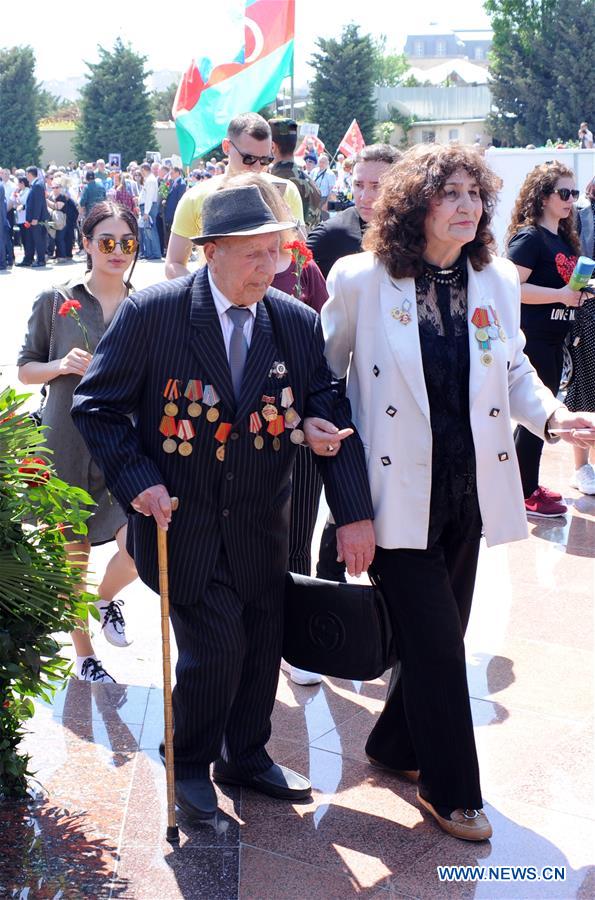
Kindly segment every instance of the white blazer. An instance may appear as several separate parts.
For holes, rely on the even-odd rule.
[[[372,253],[367,252],[339,259],[328,276],[329,298],[321,313],[326,343],[326,356],[335,376],[343,379],[349,370],[347,392],[352,405],[353,419],[364,445],[375,512],[376,542],[384,548],[427,548],[432,470],[432,431],[420,346],[414,278],[393,279]],[[471,428],[475,447],[478,498],[487,544],[492,545],[527,538],[528,531],[520,475],[514,446],[511,417],[542,438],[547,419],[560,404],[540,380],[524,352],[525,338],[520,329],[520,283],[515,265],[506,259],[495,258],[479,273],[468,264],[468,306],[470,361],[469,396]],[[491,340],[492,364],[484,366],[471,318],[476,308],[494,306],[506,340]],[[406,325],[392,314],[408,299],[411,321]]]

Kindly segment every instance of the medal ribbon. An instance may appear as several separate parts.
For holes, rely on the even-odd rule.
[[[202,381],[197,379],[191,379],[188,383],[184,395],[186,398],[193,402],[199,401],[203,395],[203,388]]]
[[[286,427],[292,429],[296,428],[301,421],[301,417],[294,408],[288,408],[285,413],[285,419]]]
[[[274,436],[277,436],[284,432],[285,428],[285,421],[282,415],[277,417],[277,418],[267,424],[267,432]]]
[[[215,440],[221,442],[219,443],[225,444],[227,441],[232,428],[232,424],[230,423],[221,422],[219,425],[215,434]]]
[[[194,426],[190,420],[186,419],[181,421],[178,426],[177,433],[178,437],[184,440],[188,440],[194,437],[196,432]]]
[[[159,427],[159,431],[166,437],[170,437],[176,434],[176,421],[174,417],[167,416],[163,416]]]
[[[213,406],[219,402],[220,398],[215,389],[213,385],[204,385],[203,402],[208,406]]]
[[[254,412],[250,414],[249,424],[249,428],[250,432],[256,434],[261,430],[262,426],[262,420],[258,412]]]
[[[179,396],[179,390],[178,385],[179,379],[169,378],[164,391],[163,396],[170,400],[176,400]]]
[[[471,320],[474,325],[479,328],[486,327],[489,323],[489,317],[487,309],[482,307],[478,307],[474,312]]]
[[[294,397],[292,389],[289,385],[282,390],[281,395],[281,406],[286,409],[292,405],[294,401]]]

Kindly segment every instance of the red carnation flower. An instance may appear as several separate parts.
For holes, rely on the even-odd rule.
[[[37,480],[31,481],[27,480],[26,483],[30,488],[38,485],[40,480],[48,482],[50,478],[50,473],[47,468],[47,463],[43,458],[36,457],[34,458],[25,458],[18,470],[21,474],[35,478]]]
[[[71,310],[77,311],[81,309],[81,304],[78,300],[70,299],[64,301],[60,307],[58,314],[63,317],[67,317],[71,312]]]

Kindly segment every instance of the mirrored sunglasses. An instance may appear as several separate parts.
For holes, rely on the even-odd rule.
[[[138,241],[134,238],[124,238],[120,241],[107,237],[102,237],[93,240],[96,240],[100,252],[107,255],[113,253],[119,244],[122,254],[131,255],[135,253],[138,246]]]
[[[230,139],[232,145],[241,156],[243,164],[250,167],[254,165],[258,162],[261,166],[268,166],[274,161],[274,157],[270,155],[264,156],[258,156],[250,154],[246,154],[241,151],[234,142]]]

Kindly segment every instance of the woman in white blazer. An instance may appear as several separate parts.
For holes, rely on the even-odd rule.
[[[364,242],[366,252],[338,260],[328,277],[329,299],[322,311],[328,361],[336,377],[346,377],[355,423],[365,447],[375,512],[376,554],[370,572],[385,594],[397,639],[401,665],[395,669],[383,711],[365,746],[370,761],[418,783],[418,800],[446,832],[466,840],[486,840],[493,833],[483,807],[466,676],[463,636],[469,617],[482,529],[489,545],[526,538],[527,524],[510,418],[552,440],[548,428],[595,428],[595,416],[569,413],[540,381],[523,352],[524,338],[520,330],[520,287],[515,265],[493,256],[490,224],[499,181],[473,149],[457,145],[423,145],[411,149],[389,171]]]

